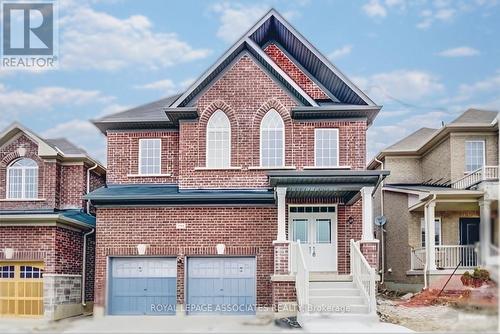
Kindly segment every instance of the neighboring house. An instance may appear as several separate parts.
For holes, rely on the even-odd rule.
[[[0,134],[0,316],[14,316],[23,317],[32,316],[56,319],[82,314],[86,300],[91,308],[93,296],[95,235],[93,233],[95,226],[95,217],[90,215],[83,196],[90,190],[100,187],[105,183],[105,168],[80,148],[63,138],[57,139],[44,139],[19,124],[13,124]],[[86,280],[81,280],[84,272]]]
[[[300,306],[315,305],[353,306],[346,312],[375,314],[374,299],[375,273],[361,253],[376,267],[378,242],[373,237],[371,204],[373,188],[386,176],[386,171],[366,171],[366,131],[380,109],[277,13],[273,9],[240,39],[184,93],[93,121],[108,138],[108,163],[107,186],[87,195],[97,210],[97,233],[95,303],[106,314],[171,314],[185,311],[189,314],[204,313],[256,313],[254,305],[272,307],[289,306],[299,300]],[[350,255],[356,267],[350,268]],[[350,245],[350,238],[361,242]]]
[[[389,170],[391,174],[377,193],[375,201],[375,216],[386,216],[384,243],[384,258],[381,262],[384,282],[387,286],[404,289],[417,289],[425,284],[431,287],[441,287],[452,272],[458,266],[457,274],[479,267],[487,267],[495,278],[496,272],[493,265],[498,265],[498,169],[499,157],[497,112],[469,109],[452,122],[438,129],[422,128],[382,151],[370,163],[368,168],[374,170],[380,169]]]

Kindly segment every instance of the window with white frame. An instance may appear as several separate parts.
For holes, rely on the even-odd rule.
[[[223,111],[217,110],[210,118],[207,124],[206,145],[206,167],[219,168],[230,167],[231,163],[231,127],[229,119]]]
[[[334,167],[338,166],[339,162],[339,139],[338,141],[339,134],[338,129],[315,129],[315,166],[320,167]]]
[[[480,140],[475,141],[465,141],[465,168],[466,172],[471,172],[483,167],[485,163],[485,142]]]
[[[434,241],[435,239],[435,245],[441,245],[441,219],[439,218],[435,218],[435,236]],[[421,246],[425,248],[425,243],[426,237],[425,232],[426,230],[425,225],[425,221],[422,217],[421,222]]]
[[[36,199],[38,196],[38,165],[34,160],[27,158],[22,158],[15,161],[8,167],[7,172],[8,187],[7,192],[7,197],[11,199]]]
[[[161,174],[161,139],[139,139],[139,174],[144,175],[154,175]]]
[[[271,108],[266,114],[261,121],[260,134],[260,159],[262,167],[280,167],[284,166],[284,123],[281,117],[277,111]]]

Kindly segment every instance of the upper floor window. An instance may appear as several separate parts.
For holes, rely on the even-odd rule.
[[[281,117],[277,111],[272,109],[266,113],[262,120],[260,130],[260,159],[262,167],[283,167],[285,162],[284,155],[284,123]]]
[[[315,129],[315,166],[322,167],[334,167],[338,166],[339,162],[339,142],[338,138],[339,134],[338,129]]]
[[[7,170],[8,188],[7,197],[13,199],[34,199],[38,197],[38,166],[34,160],[27,158],[22,158],[15,161],[9,166]]]
[[[139,139],[139,174],[146,175],[153,175],[161,173],[161,139]]]
[[[476,141],[465,141],[465,166],[466,172],[471,172],[483,167],[485,163],[485,142],[480,140]]]
[[[230,167],[231,163],[231,127],[230,122],[226,114],[220,110],[217,110],[210,118],[207,124],[206,147],[206,166],[208,167],[219,168]]]

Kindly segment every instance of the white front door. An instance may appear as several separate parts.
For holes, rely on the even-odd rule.
[[[328,212],[290,212],[289,220],[290,232],[290,239],[295,242],[300,241],[301,246],[305,256],[309,271],[337,271],[337,224],[336,207],[328,207]]]

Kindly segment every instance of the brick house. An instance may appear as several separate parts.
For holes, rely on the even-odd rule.
[[[382,282],[391,289],[418,290],[425,285],[432,288],[442,288],[451,273],[457,268],[455,277],[447,286],[453,289],[461,288],[460,275],[477,267],[487,267],[496,280],[498,264],[498,171],[499,157],[497,112],[469,109],[453,121],[438,129],[422,128],[383,150],[368,165],[368,169],[385,169],[391,172],[376,193],[374,205],[376,216],[386,216],[386,221],[384,238],[379,237],[384,247],[384,258],[381,262]],[[425,237],[434,234],[434,239]]]
[[[57,319],[81,314],[86,306],[91,308],[93,300],[95,238],[95,217],[89,213],[89,209],[83,197],[88,191],[101,187],[105,182],[105,168],[81,149],[64,138],[54,139],[44,139],[19,124],[13,124],[0,134],[0,292],[0,316],[34,316],[49,319]]]
[[[352,312],[374,314],[375,273],[366,260],[376,267],[378,241],[373,237],[371,203],[373,190],[388,173],[366,170],[366,131],[381,108],[372,101],[275,11],[271,10],[245,34],[185,92],[93,121],[108,138],[107,186],[96,190],[87,196],[96,207],[97,227],[95,298],[95,311],[110,315],[116,314],[231,313],[256,313],[255,306],[282,308],[298,303],[300,307],[317,304],[350,307]],[[345,289],[351,296],[321,294],[325,288],[338,292]]]

